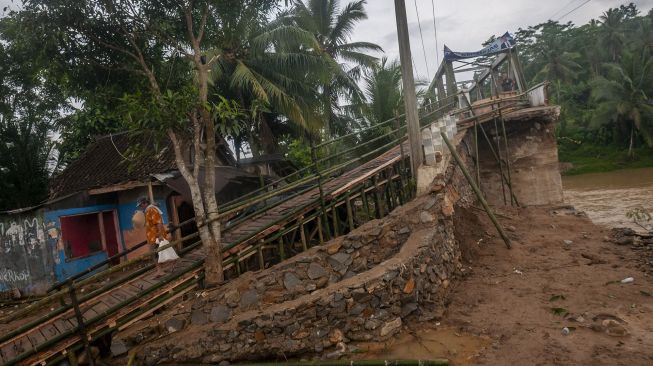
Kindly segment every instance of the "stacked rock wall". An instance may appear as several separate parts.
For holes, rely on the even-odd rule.
[[[450,167],[445,177],[437,178],[431,193],[394,210],[384,219],[371,221],[349,234],[263,271],[248,273],[205,296],[199,296],[169,315],[167,331],[173,333],[142,345],[137,355],[146,364],[190,362],[212,363],[216,362],[279,358],[302,354],[332,355],[351,341],[383,340],[397,333],[407,319],[414,317],[423,321],[438,317],[443,311],[452,280],[461,272],[460,250],[453,234],[454,205],[467,205],[471,203],[471,193],[459,170]],[[466,159],[467,151],[460,151]],[[135,343],[134,338],[124,341]]]

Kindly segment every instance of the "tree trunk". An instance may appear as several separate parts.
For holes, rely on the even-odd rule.
[[[631,125],[630,141],[629,145],[628,156],[629,158],[633,158],[634,156],[634,128],[635,130],[634,122],[632,126]]]

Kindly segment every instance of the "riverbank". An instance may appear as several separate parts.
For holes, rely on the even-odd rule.
[[[452,359],[452,365],[519,365],[524,364],[547,365],[555,364],[578,365],[653,365],[653,308],[650,296],[653,292],[653,279],[641,270],[643,255],[629,246],[621,246],[605,240],[609,233],[607,228],[593,224],[585,215],[570,209],[551,207],[501,208],[502,221],[513,241],[513,249],[507,250],[486,217],[475,211],[461,212],[466,218],[457,222],[456,236],[463,248],[466,277],[456,284],[446,311],[439,321],[409,323],[399,336],[386,343],[361,345],[363,358],[424,358],[445,357]],[[633,277],[635,282],[624,284],[619,282],[628,277]]]
[[[590,173],[607,172],[622,169],[631,169],[649,167],[653,167],[653,148],[645,146],[635,148],[635,158],[628,157],[627,147],[610,145],[596,145],[585,143],[578,144],[574,142],[563,139],[559,139],[558,143],[559,149],[558,153],[562,168],[561,170],[563,175],[576,175]]]

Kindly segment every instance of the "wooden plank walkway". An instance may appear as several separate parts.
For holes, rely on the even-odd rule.
[[[146,306],[155,299],[169,293],[175,286],[164,286],[141,298],[137,296],[158,284],[162,278],[173,277],[198,263],[204,256],[204,251],[201,247],[188,253],[176,263],[175,267],[165,267],[165,277],[158,277],[155,271],[151,270],[121,285],[84,302],[80,307],[85,322],[92,322],[87,328],[87,334],[91,336],[98,331],[109,328],[118,328],[120,319],[136,310]],[[26,332],[0,344],[0,360],[3,364],[10,363],[25,352],[36,351],[36,354],[18,363],[28,365],[39,364],[81,341],[77,332],[77,322],[74,310],[70,310],[35,327]],[[287,219],[295,219],[306,212],[319,207],[319,189],[315,188],[271,208],[252,218],[233,227],[229,227],[223,237],[223,243],[241,243],[224,253],[225,259],[245,249],[262,238],[279,229],[281,225],[274,225],[291,211],[304,207]],[[356,186],[400,160],[400,149],[397,145],[376,158],[324,183],[323,189],[327,203],[336,194]],[[180,277],[175,283],[182,284],[196,276],[200,269]],[[54,345],[44,347],[46,341],[57,338],[63,338]],[[114,307],[131,302],[118,310]]]

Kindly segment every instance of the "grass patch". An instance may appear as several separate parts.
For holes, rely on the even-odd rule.
[[[630,159],[627,155],[627,149],[622,146],[609,145],[577,144],[563,140],[559,142],[559,161],[564,162],[569,162],[573,164],[573,168],[564,172],[563,175],[575,175],[580,174],[611,171],[620,169],[635,168],[653,167],[653,148],[645,146],[635,148],[635,157]]]

